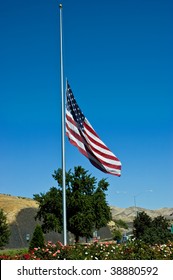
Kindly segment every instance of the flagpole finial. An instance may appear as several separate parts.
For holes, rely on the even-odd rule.
[[[62,4],[59,4],[59,8],[62,9]]]

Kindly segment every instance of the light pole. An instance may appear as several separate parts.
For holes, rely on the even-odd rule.
[[[134,204],[136,215],[137,217],[137,213],[138,211],[137,212],[136,201],[136,196],[134,194]]]

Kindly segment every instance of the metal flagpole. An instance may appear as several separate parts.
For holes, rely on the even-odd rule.
[[[60,12],[60,67],[61,85],[61,106],[62,130],[61,129],[62,137],[62,182],[63,200],[63,241],[64,245],[67,245],[67,224],[66,219],[67,221],[66,212],[66,191],[65,172],[65,130],[65,123],[64,104],[64,89],[63,66],[63,47],[62,24],[62,4],[59,4]]]

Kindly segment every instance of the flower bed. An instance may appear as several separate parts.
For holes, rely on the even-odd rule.
[[[35,248],[31,251],[27,253],[21,254],[7,255],[9,254],[0,255],[0,260],[61,260],[65,259],[70,260],[173,260],[173,242],[168,242],[168,244],[150,246],[138,241],[134,241],[121,244],[117,244],[109,242],[102,243],[100,242],[96,242],[88,244],[80,244],[63,246],[60,242],[55,243],[49,242],[45,244],[44,248]]]

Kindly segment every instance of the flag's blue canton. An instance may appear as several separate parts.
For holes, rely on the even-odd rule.
[[[69,85],[67,85],[67,110],[70,111],[70,112],[78,126],[78,128],[83,129],[83,124],[85,117],[81,110],[80,109],[75,99],[71,89]]]

